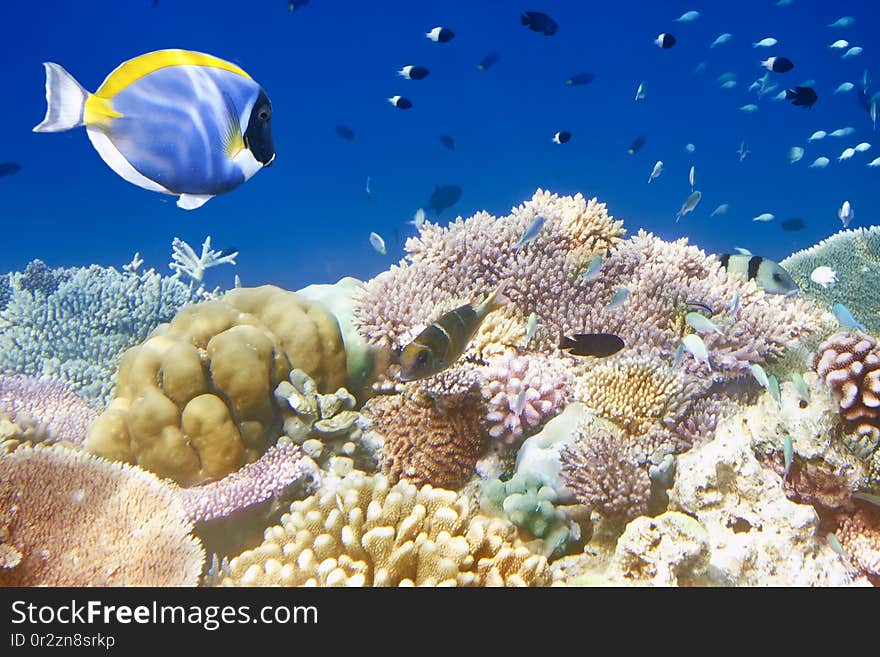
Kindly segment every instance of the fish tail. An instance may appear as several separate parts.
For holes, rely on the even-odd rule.
[[[50,62],[45,62],[47,111],[43,121],[33,128],[33,132],[55,132],[64,131],[84,125],[84,119],[85,107],[89,94],[64,68],[57,64]]]
[[[504,296],[503,291],[506,286],[506,281],[502,281],[495,289],[478,307],[477,314],[482,317],[484,316],[493,310],[509,302],[508,298]]]

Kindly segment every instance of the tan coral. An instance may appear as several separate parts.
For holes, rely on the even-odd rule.
[[[523,345],[525,341],[527,320],[515,305],[507,304],[488,314],[468,346],[468,351],[481,361],[487,361],[492,357],[502,354],[511,347],[518,347]]]
[[[569,240],[568,261],[575,273],[579,273],[588,267],[594,256],[605,256],[606,252],[621,242],[626,232],[622,220],[614,220],[607,211],[606,205],[593,198],[585,203],[583,196],[579,193],[572,197],[563,197],[566,203],[557,203],[556,205],[560,212],[562,230]],[[549,192],[544,192],[545,200],[550,203],[551,196]]]
[[[663,420],[674,416],[688,398],[689,386],[684,377],[667,365],[653,358],[622,356],[605,361],[594,367],[581,377],[576,397],[588,408],[596,414],[610,420],[634,436],[643,433],[653,425],[660,424]]]
[[[880,508],[866,506],[857,508],[852,514],[842,514],[842,521],[835,533],[840,543],[854,563],[862,571],[873,576],[880,576]]]
[[[859,332],[854,333],[845,331],[834,334],[819,346],[813,365],[819,375],[831,388],[840,406],[842,417],[855,427],[856,439],[848,443],[859,456],[868,456],[876,449],[880,440],[880,353],[877,349],[877,341],[872,337]]]
[[[550,582],[543,556],[531,554],[515,536],[515,528],[506,521],[473,516],[469,500],[451,491],[425,486],[420,489],[404,481],[393,486],[381,475],[370,477],[356,472],[305,500],[294,502],[280,525],[267,529],[263,544],[236,557],[223,567],[220,585],[347,586],[435,586],[542,585]]]
[[[180,501],[172,489],[153,475],[136,467],[107,461],[73,449],[25,445],[9,454],[0,454],[0,563],[0,586],[195,586],[198,580],[205,556],[199,540],[190,535],[192,526]]]
[[[485,429],[481,423],[482,409],[478,399],[466,398],[452,409],[448,409],[427,395],[415,389],[410,389],[402,395],[375,397],[366,404],[364,412],[372,417],[372,429],[384,437],[382,469],[392,482],[404,478],[417,485],[429,483],[436,486],[454,486],[463,482],[474,473],[477,461],[485,448]]]
[[[221,478],[258,458],[277,436],[282,420],[273,398],[273,391],[287,376],[293,364],[314,377],[320,387],[341,385],[346,379],[346,359],[336,319],[318,305],[272,285],[255,288],[237,288],[220,299],[185,307],[170,322],[155,329],[144,343],[125,352],[119,365],[117,397],[87,431],[86,449],[107,458],[134,463],[187,486]]]

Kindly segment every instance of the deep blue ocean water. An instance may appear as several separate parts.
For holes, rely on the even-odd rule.
[[[861,86],[865,70],[877,77],[869,91],[880,91],[880,2],[799,0],[780,8],[775,0],[715,1],[518,2],[449,0],[444,2],[315,0],[291,12],[286,1],[107,0],[3,4],[4,114],[0,162],[19,162],[20,173],[0,178],[0,208],[4,227],[0,271],[21,269],[34,257],[58,267],[95,263],[120,267],[138,250],[149,266],[168,274],[172,237],[179,236],[197,248],[208,233],[217,248],[237,247],[238,266],[213,269],[207,282],[229,287],[236,272],[245,286],[272,283],[291,288],[346,276],[371,277],[399,260],[415,209],[425,206],[435,185],[456,184],[464,190],[460,201],[439,218],[443,222],[484,209],[501,217],[540,188],[599,197],[632,233],[641,226],[668,239],[686,236],[709,252],[729,252],[735,245],[777,260],[841,229],[836,210],[848,199],[857,213],[851,227],[872,225],[880,197],[880,169],[865,166],[880,154],[880,137],[853,92],[832,93],[845,80]],[[203,51],[239,64],[263,86],[272,101],[276,163],[239,188],[190,213],[175,207],[175,198],[142,190],[117,177],[101,160],[82,129],[49,135],[30,132],[45,114],[43,61],[57,61],[92,92],[120,62],[162,47]],[[780,87],[761,98],[747,86],[765,72],[759,62],[772,54],[793,59],[795,70],[772,76]],[[813,78],[820,99],[810,111],[771,99],[779,90]],[[559,23],[558,33],[547,38],[520,25],[521,10],[545,11]],[[691,191],[687,178],[691,164],[703,197],[696,211],[675,224],[674,215]],[[395,72],[409,64],[425,65],[432,73],[422,81],[404,80]],[[855,135],[806,143],[813,131],[855,127]],[[440,24],[455,30],[455,40],[437,45],[424,34]],[[828,45],[841,37],[865,51],[848,60]],[[842,163],[836,160],[844,148],[869,141],[871,149]],[[679,41],[673,49],[661,51],[652,41],[661,32],[672,32]],[[563,81],[578,71],[596,75],[591,85],[568,87]],[[389,254],[381,257],[369,244],[371,230],[383,235]],[[481,73],[475,65],[492,50],[501,53],[497,65]],[[413,109],[396,110],[385,99],[398,93],[412,100]],[[718,76],[735,72],[738,85],[730,90],[719,89]],[[832,29],[826,25],[846,14],[857,20],[850,28]],[[673,21],[688,9],[701,11],[700,19],[686,24]],[[665,163],[664,173],[649,186],[646,181],[657,159]],[[352,143],[335,134],[337,124],[348,125],[357,135]],[[804,160],[789,165],[788,148],[805,146]],[[550,140],[559,129],[572,132],[571,142],[559,146]],[[781,221],[802,218],[804,230],[784,232]],[[771,36],[780,40],[774,48],[752,48],[752,42]],[[641,134],[648,140],[633,157],[626,148]],[[729,44],[708,48],[722,31],[734,34]],[[709,219],[710,212],[722,202],[731,205],[727,215]],[[440,144],[439,135],[449,134],[458,142],[454,152]],[[807,168],[821,154],[832,160],[826,169]],[[767,211],[777,216],[773,222],[756,223],[751,218]],[[640,81],[647,82],[647,99],[633,100]],[[736,153],[743,139],[751,152],[743,162]],[[750,102],[760,108],[750,115],[737,109]]]

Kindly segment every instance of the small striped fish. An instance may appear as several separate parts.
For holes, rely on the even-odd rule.
[[[728,272],[741,274],[749,280],[754,280],[765,292],[779,294],[795,294],[799,288],[788,272],[775,262],[759,256],[751,256],[735,254],[724,254],[719,257],[721,264]]]
[[[400,379],[405,382],[429,377],[446,369],[459,358],[484,319],[489,312],[507,301],[501,294],[503,285],[499,285],[485,300],[478,304],[466,304],[444,314],[435,322],[426,328],[411,342],[403,349],[400,359],[401,370]]]

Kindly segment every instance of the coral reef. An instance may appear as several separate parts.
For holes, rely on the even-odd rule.
[[[562,449],[560,454],[562,478],[565,484],[573,493],[578,502],[598,512],[604,517],[617,524],[622,524],[646,512],[651,491],[651,483],[648,472],[636,440],[626,435],[607,432],[583,435],[572,445]]]
[[[381,468],[393,483],[402,477],[417,485],[428,484],[444,487],[453,487],[465,482],[474,473],[477,461],[485,447],[485,428],[482,422],[479,400],[466,400],[451,408],[445,407],[442,402],[414,388],[410,388],[402,394],[393,396],[379,396],[368,401],[363,411],[371,420],[372,429],[383,438]]]
[[[549,583],[545,557],[532,553],[515,538],[515,527],[506,521],[473,515],[468,499],[450,491],[400,482],[392,487],[383,475],[369,477],[355,471],[334,485],[325,485],[317,495],[292,503],[290,512],[282,517],[282,524],[266,530],[264,543],[222,565],[221,585],[350,586],[533,586]]]
[[[152,475],[132,466],[106,461],[79,451],[58,446],[25,445],[8,454],[0,454],[0,546],[0,559],[6,560],[6,568],[0,568],[0,586],[195,586],[205,558],[200,542],[190,535],[192,526],[180,501],[172,489]]]
[[[874,506],[864,505],[849,513],[840,513],[837,519],[835,534],[854,566],[871,578],[875,585],[880,584],[880,509]]]
[[[519,440],[530,430],[540,426],[559,411],[570,400],[572,379],[569,369],[557,360],[534,354],[518,356],[512,351],[507,351],[490,359],[486,367],[481,370],[483,381],[481,388],[488,410],[489,435],[509,443]]]
[[[8,282],[8,297],[0,312],[0,371],[14,372],[38,377],[46,375],[71,384],[78,393],[97,406],[104,406],[111,397],[119,358],[126,349],[144,340],[149,332],[162,322],[169,321],[184,304],[202,299],[175,277],[160,276],[151,269],[139,274],[134,271],[121,272],[95,265],[85,268],[46,269],[31,262],[25,272],[13,272],[4,277]]]
[[[880,226],[840,231],[809,248],[792,254],[780,263],[799,285],[802,294],[817,301],[824,309],[829,309],[835,303],[843,303],[871,333],[880,333]],[[810,275],[817,266],[830,266],[837,274],[838,283],[826,288],[810,280]]]
[[[119,368],[117,396],[89,429],[85,446],[94,453],[111,459],[132,462],[187,486],[218,479],[257,459],[277,436],[282,421],[272,393],[290,372],[292,362],[315,378],[320,389],[341,384],[345,379],[345,357],[335,319],[317,305],[271,285],[254,288],[236,288],[221,299],[192,305],[181,310],[170,323],[159,326],[144,343],[125,352]]]
[[[855,438],[850,443],[851,448],[861,456],[868,457],[875,451],[880,443],[880,355],[875,338],[859,332],[853,333],[844,331],[833,335],[820,345],[814,360],[815,369],[833,391],[840,406],[842,416],[855,428]]]
[[[3,438],[15,438],[38,442],[54,442],[63,441],[79,447],[84,441],[87,427],[97,415],[88,402],[74,392],[68,384],[45,377],[38,378],[22,375],[0,373],[0,417],[5,418],[15,425]]]

